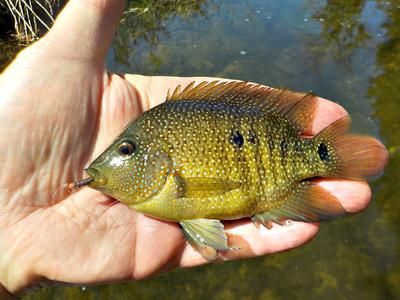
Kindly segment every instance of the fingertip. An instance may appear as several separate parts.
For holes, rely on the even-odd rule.
[[[355,181],[335,179],[325,179],[318,182],[321,187],[328,191],[334,196],[336,197],[343,207],[348,213],[356,213],[366,208],[370,202],[372,194],[371,189],[367,182],[363,181]]]
[[[110,45],[120,18],[123,12],[125,0],[70,0],[65,6],[56,19],[54,24],[50,31],[43,39],[51,41],[51,46],[58,48],[55,53],[64,55],[70,57],[76,57],[103,61]]]
[[[326,99],[317,96],[317,106],[311,130],[311,134],[314,135],[321,131],[321,130],[337,120],[348,115],[348,112],[340,105],[336,103]]]
[[[228,229],[228,233],[236,235],[245,241],[248,248],[244,247],[236,252],[229,251],[230,256],[227,256],[231,259],[235,259],[258,256],[270,254],[289,250],[300,246],[310,241],[317,235],[319,228],[319,224],[317,223],[291,222],[290,225],[282,226],[274,223],[272,229],[268,229],[261,225],[258,230],[251,222],[247,222],[240,226]]]

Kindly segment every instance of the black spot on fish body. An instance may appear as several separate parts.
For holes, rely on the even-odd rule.
[[[323,143],[320,143],[318,146],[318,152],[319,156],[322,161],[326,161],[329,160],[330,157],[327,145]]]
[[[244,138],[242,134],[237,130],[231,132],[230,140],[236,147],[241,148],[243,146],[244,142]]]

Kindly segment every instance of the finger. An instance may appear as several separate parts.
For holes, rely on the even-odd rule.
[[[306,129],[305,134],[314,135],[318,133],[323,129],[335,121],[349,114],[347,112],[343,107],[338,104],[323,98],[317,96],[316,100],[317,102],[317,106],[313,121],[310,128]]]
[[[372,195],[370,187],[367,182],[363,181],[355,181],[336,179],[324,179],[318,181],[317,184],[329,192],[336,197],[343,207],[348,213],[356,213],[366,208],[370,201]]]
[[[125,76],[126,80],[132,84],[137,90],[140,103],[141,101],[143,112],[165,101],[168,90],[173,91],[176,86],[180,85],[183,87],[194,81],[197,83],[204,81],[211,81],[218,80],[229,81],[233,79],[229,79],[210,77],[179,77],[157,76],[146,76],[127,74]],[[317,107],[314,120],[313,120],[311,128],[307,130],[306,134],[314,135],[331,123],[347,115],[346,110],[338,104],[320,97],[316,97]]]
[[[109,48],[124,7],[124,0],[70,0],[57,18],[52,28],[44,39],[46,42],[51,41],[50,45],[56,47],[57,51],[62,50],[60,54],[75,58],[92,59],[103,61]]]
[[[245,221],[241,220],[229,223],[225,226],[230,245],[239,249],[220,252],[220,258],[223,260],[233,260],[260,256],[284,251],[298,247],[308,242],[318,234],[318,224],[299,222],[293,222],[288,226],[282,226],[275,224],[271,230],[264,227],[256,228],[251,221]],[[191,267],[203,264],[208,263],[198,252],[188,245],[182,255],[180,263],[180,267]]]

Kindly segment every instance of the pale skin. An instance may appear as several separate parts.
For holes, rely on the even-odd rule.
[[[117,76],[106,71],[104,59],[124,6],[123,0],[70,0],[50,32],[38,42],[21,52],[11,65],[0,76],[0,212],[0,292],[18,293],[34,284],[48,280],[82,284],[94,284],[146,278],[179,267],[192,267],[206,263],[205,259],[188,245],[176,224],[160,221],[136,212],[95,190],[86,187],[69,194],[66,189],[59,189],[63,184],[84,178],[83,169],[102,152],[132,119],[165,100],[168,88],[173,88],[180,84],[184,86],[193,81],[216,80],[212,78],[147,77],[138,75]],[[319,224],[296,222],[289,226],[276,225],[270,230],[254,227],[248,219],[228,223],[225,230],[241,242],[241,249],[221,253],[220,259],[228,260],[252,257],[288,250],[305,244],[317,235]],[[349,213],[359,212],[366,207],[371,197],[370,187],[365,181],[325,180],[318,183],[335,196]],[[319,102],[316,117],[307,134],[314,134],[335,120],[347,114],[343,107],[318,97]],[[387,163],[383,160],[380,168]]]

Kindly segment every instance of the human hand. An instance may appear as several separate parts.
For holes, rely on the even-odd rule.
[[[0,283],[14,294],[33,284],[48,280],[82,284],[90,284],[144,278],[179,267],[191,267],[207,262],[186,243],[177,225],[147,217],[90,188],[84,188],[71,194],[59,188],[64,184],[84,177],[82,170],[103,151],[131,120],[164,100],[168,90],[180,84],[184,86],[193,81],[215,80],[209,78],[147,77],[136,75],[119,76],[107,73],[104,60],[123,7],[123,0],[70,0],[50,32],[42,39],[22,52],[0,77],[0,92],[2,96],[0,104],[0,160],[2,164],[0,172]],[[275,226],[271,230],[255,228],[249,220],[226,222],[227,235],[242,249],[223,252],[220,259],[237,259],[268,254],[297,247],[311,240],[318,233],[318,224],[295,222],[289,227]],[[323,180],[318,183],[336,196],[346,210],[351,213],[359,211],[366,207],[371,195],[367,182],[339,180]],[[347,112],[335,103],[319,98],[317,113],[309,134],[314,134]],[[382,161],[382,169],[387,161]]]

